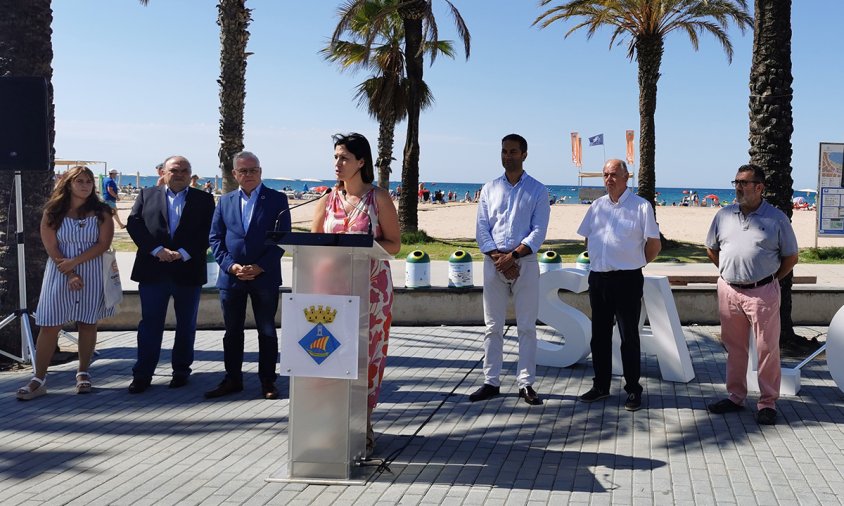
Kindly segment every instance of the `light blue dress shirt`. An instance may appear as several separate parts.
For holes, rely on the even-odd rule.
[[[168,227],[171,238],[173,237],[177,228],[184,208],[186,197],[188,191],[187,187],[178,193],[174,193],[168,186],[165,191],[168,205]],[[191,257],[182,247],[178,251],[181,255],[183,261],[188,261]],[[150,252],[154,257],[164,246],[158,246]]]
[[[168,203],[168,221],[170,236],[173,237],[178,226],[183,209],[187,192],[187,188],[177,193],[175,193],[167,187],[166,192]]]
[[[549,192],[544,185],[524,172],[517,184],[511,184],[505,175],[485,184],[481,192],[477,216],[476,239],[482,253],[488,253],[495,250],[510,252],[520,244],[524,244],[535,254],[544,242],[549,222],[550,212]]]
[[[241,215],[244,232],[248,232],[249,225],[251,222],[252,216],[254,212],[255,205],[259,197],[262,184],[259,184],[248,197],[242,188],[242,186],[239,190],[241,209]]]

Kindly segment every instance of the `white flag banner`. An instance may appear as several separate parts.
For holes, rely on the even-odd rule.
[[[280,374],[286,376],[354,379],[358,378],[359,319],[360,299],[356,296],[305,294],[283,294],[282,299],[282,314],[280,342]]]

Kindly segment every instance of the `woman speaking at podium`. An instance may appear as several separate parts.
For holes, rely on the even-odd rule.
[[[400,233],[397,212],[388,191],[374,185],[374,170],[370,144],[364,136],[356,133],[333,135],[334,145],[335,172],[338,182],[334,189],[318,201],[311,228],[311,232],[372,234],[380,246],[387,252],[395,256],[400,250]],[[392,278],[388,261],[373,260],[371,264],[369,309],[370,315],[369,346],[367,432],[367,456],[371,455],[375,447],[374,434],[371,423],[371,414],[377,403],[386,363],[393,296]]]
[[[36,312],[35,320],[40,329],[36,344],[34,374],[29,383],[17,391],[17,399],[29,400],[46,393],[46,373],[57,345],[58,333],[65,322],[76,321],[78,325],[78,352],[79,364],[76,376],[76,393],[89,393],[92,387],[88,370],[96,343],[98,320],[115,315],[116,308],[105,307],[102,255],[111,245],[114,231],[111,208],[99,199],[94,189],[94,175],[88,167],[76,166],[68,170],[61,178],[45,206],[40,227],[42,241],[49,256]]]

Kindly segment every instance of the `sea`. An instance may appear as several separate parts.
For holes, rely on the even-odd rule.
[[[710,206],[713,200],[711,196],[717,197],[719,203],[732,203],[735,197],[735,192],[733,188],[716,188],[690,187],[684,188],[656,187],[658,204],[667,206],[678,205],[683,205],[684,198],[688,200],[696,193],[700,201],[706,199]],[[297,180],[265,178],[263,181],[266,186],[277,190],[290,189],[298,191],[324,186],[330,187],[335,184],[335,180],[320,180],[312,179],[307,181]],[[432,194],[438,190],[447,195],[449,191],[455,192],[457,196],[456,200],[463,201],[468,191],[469,197],[474,197],[475,192],[482,187],[483,183],[426,182],[425,186]],[[579,187],[575,185],[546,185],[555,204],[580,204]],[[121,175],[118,182],[121,186],[129,184],[142,187],[153,186],[157,181],[157,176],[145,176]],[[810,205],[815,203],[815,194],[795,191],[793,197],[803,197]],[[395,190],[401,183],[393,180],[390,184],[390,190]],[[586,189],[602,190],[603,186],[581,186]],[[209,178],[200,178],[199,184],[203,185]],[[218,178],[216,184],[222,184]],[[213,184],[215,179],[210,179]]]

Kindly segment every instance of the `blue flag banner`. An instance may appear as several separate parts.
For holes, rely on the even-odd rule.
[[[594,146],[603,145],[604,143],[603,134],[599,134],[588,138],[589,144],[590,146]]]

